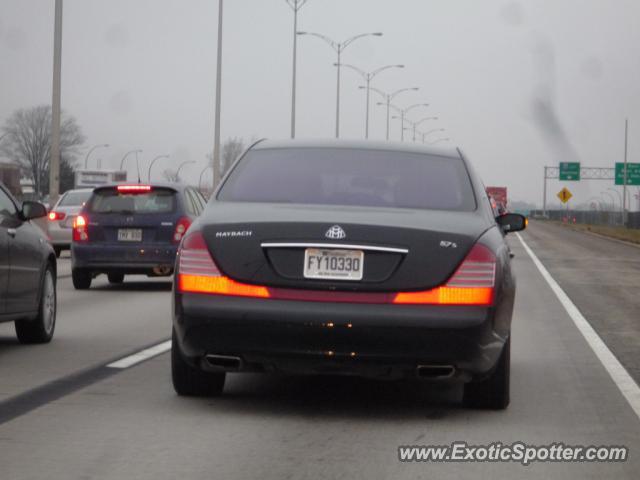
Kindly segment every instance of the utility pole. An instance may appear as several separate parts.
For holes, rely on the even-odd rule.
[[[61,72],[62,26],[63,0],[55,0],[54,40],[53,63],[52,109],[51,142],[51,149],[49,167],[49,203],[53,206],[59,197],[60,148],[61,118]]]
[[[215,106],[214,145],[212,161],[213,177],[213,188],[215,189],[220,180],[220,128],[221,106],[221,90],[222,68],[222,60],[223,6],[223,0],[218,0],[219,4],[218,23],[217,54],[216,92]]]
[[[623,178],[623,225],[627,226],[628,221],[627,210],[627,165],[628,143],[628,119],[625,119],[624,157]]]
[[[296,97],[297,63],[297,43],[298,27],[297,29],[298,21],[298,11],[306,4],[308,0],[285,0],[294,13],[293,32],[293,50],[292,73],[292,93],[291,112],[291,139],[295,138],[296,120]]]

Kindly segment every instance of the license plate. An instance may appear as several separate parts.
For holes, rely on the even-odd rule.
[[[305,250],[304,267],[303,272],[305,278],[357,281],[363,279],[364,251],[355,250],[321,249],[309,248]]]
[[[118,241],[123,241],[138,242],[142,241],[142,229],[118,229]]]

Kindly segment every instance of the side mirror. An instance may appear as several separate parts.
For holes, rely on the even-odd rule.
[[[32,201],[24,201],[22,205],[22,218],[25,220],[29,220],[37,218],[44,217],[47,215],[47,210],[45,206],[41,203]]]
[[[506,233],[521,231],[525,229],[528,223],[528,221],[526,217],[522,215],[513,213],[507,213],[496,217],[496,222],[502,229]]]

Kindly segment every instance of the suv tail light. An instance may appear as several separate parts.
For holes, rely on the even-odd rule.
[[[75,242],[88,242],[89,240],[87,225],[88,221],[86,217],[82,215],[78,215],[73,222],[73,227],[72,240]]]
[[[53,211],[49,212],[48,217],[50,221],[58,221],[63,220],[66,216],[65,212],[60,212]]]
[[[192,222],[188,217],[181,217],[176,224],[175,230],[171,241],[175,244],[181,243],[180,242],[184,236]]]
[[[178,274],[177,283],[179,293],[203,293],[266,298],[270,296],[266,287],[243,284],[235,281],[223,275],[215,264],[208,250],[202,233],[198,231],[191,234],[185,238],[178,253]]]
[[[393,303],[402,304],[430,304],[453,305],[474,305],[489,306],[493,304],[495,282],[496,260],[495,255],[486,247],[480,244],[475,244],[462,263],[444,286],[438,287],[428,291],[408,292],[397,293]]]

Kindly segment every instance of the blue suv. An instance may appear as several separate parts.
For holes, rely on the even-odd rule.
[[[74,221],[71,251],[73,284],[76,289],[90,289],[92,279],[99,274],[107,274],[109,282],[115,284],[122,283],[126,274],[144,274],[150,276],[170,276],[173,272],[177,248],[182,238],[191,224],[205,208],[206,200],[197,190],[183,184],[117,184],[95,188],[91,196]]]

